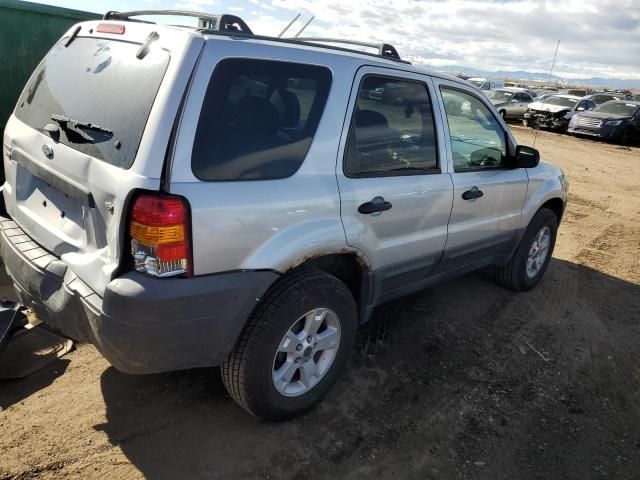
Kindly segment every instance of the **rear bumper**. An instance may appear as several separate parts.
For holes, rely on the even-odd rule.
[[[0,250],[7,272],[12,280],[21,303],[33,309],[41,320],[73,338],[94,344],[108,361],[118,369],[127,373],[149,373],[219,365],[231,351],[254,307],[270,285],[277,279],[277,274],[269,271],[235,272],[189,278],[157,279],[135,272],[130,272],[110,282],[102,298],[65,266],[64,262],[40,248],[11,220],[0,218]]]

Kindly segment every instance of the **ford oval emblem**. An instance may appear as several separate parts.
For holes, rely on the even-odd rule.
[[[53,153],[53,148],[49,145],[45,144],[42,146],[42,150],[44,154],[47,158],[53,158],[54,152]]]

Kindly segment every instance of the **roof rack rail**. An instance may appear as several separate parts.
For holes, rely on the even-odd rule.
[[[131,18],[142,16],[179,16],[190,17],[199,19],[198,29],[206,33],[224,35],[244,35],[254,37],[258,39],[287,43],[302,44],[367,55],[397,61],[402,63],[411,64],[411,62],[402,59],[393,45],[385,43],[373,43],[344,39],[313,37],[299,37],[283,38],[259,35],[254,34],[246,23],[239,17],[230,14],[212,15],[202,12],[175,10],[141,10],[127,12],[109,11],[103,16],[103,20],[115,20],[145,23],[156,23],[146,20]],[[377,49],[377,53],[371,53],[330,44],[352,45]]]
[[[212,15],[201,12],[186,11],[180,10],[140,10],[126,12],[108,11],[103,17],[104,20],[116,20],[137,22],[144,23],[155,23],[153,22],[131,18],[141,16],[177,16],[197,18],[199,21],[198,28],[203,30],[210,31],[249,35],[253,36],[253,32],[245,22],[239,17],[230,14]]]
[[[352,40],[331,38],[313,37],[295,37],[290,39],[290,40],[314,43],[318,42],[321,43],[336,43],[348,45],[353,45],[365,47],[374,48],[378,50],[378,55],[382,57],[388,57],[397,60],[402,60],[396,49],[393,45],[385,43],[375,43]]]

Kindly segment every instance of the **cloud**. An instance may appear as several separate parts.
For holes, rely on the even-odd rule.
[[[174,8],[180,10],[203,11],[209,11],[209,7],[214,4],[214,0],[189,0],[191,1],[176,3]]]
[[[640,78],[639,52],[640,38],[640,0],[511,0],[505,1],[477,0],[396,0],[391,3],[387,0],[291,0],[249,0],[256,9],[257,17],[244,18],[257,33],[275,34],[299,11],[305,17],[289,30],[294,33],[311,14],[317,17],[304,33],[310,36],[326,36],[373,41],[384,41],[395,45],[403,56],[410,56],[433,65],[457,64],[486,69],[549,71],[557,41],[561,41],[555,71],[581,77],[594,76]]]

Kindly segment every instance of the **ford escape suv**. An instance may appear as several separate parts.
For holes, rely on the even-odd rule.
[[[229,394],[252,415],[271,420],[287,418],[311,408],[333,384],[349,356],[358,325],[368,320],[375,306],[471,270],[494,265],[499,283],[521,292],[538,284],[550,261],[568,190],[563,171],[540,160],[537,150],[518,145],[501,117],[480,90],[459,79],[419,69],[401,60],[392,46],[384,44],[374,53],[356,51],[345,41],[270,38],[254,35],[242,20],[234,16],[201,17],[199,28],[157,25],[130,14],[111,12],[102,20],[74,25],[42,60],[25,87],[3,135],[4,197],[9,218],[1,219],[1,255],[21,302],[47,324],[73,338],[91,343],[120,371],[137,374],[219,365]]]

